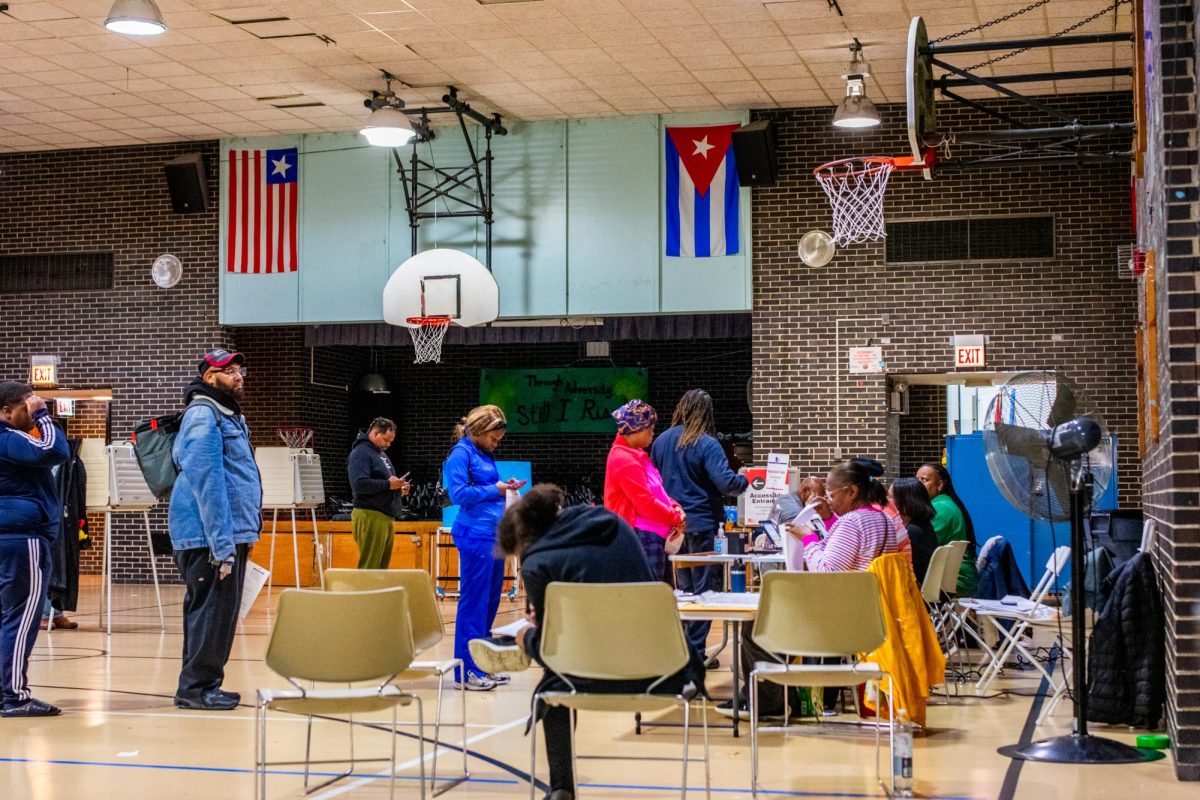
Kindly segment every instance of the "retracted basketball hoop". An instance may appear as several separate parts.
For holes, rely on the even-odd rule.
[[[407,320],[415,351],[414,363],[440,363],[442,344],[451,322],[450,316],[410,316]]]
[[[294,426],[282,426],[275,429],[277,435],[286,447],[294,449],[301,449],[309,447],[311,443],[313,435],[313,428]]]

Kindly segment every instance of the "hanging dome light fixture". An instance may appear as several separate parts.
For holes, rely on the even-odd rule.
[[[846,81],[846,92],[844,98],[837,108],[832,123],[837,128],[864,128],[878,126],[881,122],[879,113],[875,105],[866,94],[865,83],[870,74],[868,64],[861,57],[861,45],[856,39],[851,46],[852,60],[842,76]]]
[[[107,30],[118,33],[130,35],[155,35],[163,33],[167,30],[167,26],[154,0],[115,0],[105,21],[104,25]]]
[[[386,87],[383,92],[373,91],[371,98],[364,101],[364,106],[372,110],[372,114],[360,132],[371,145],[385,147],[401,147],[408,143],[417,133],[403,110],[404,102],[392,91],[391,84],[396,77],[386,71],[381,70]]]

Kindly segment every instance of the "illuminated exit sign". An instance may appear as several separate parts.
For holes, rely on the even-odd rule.
[[[30,382],[34,388],[57,388],[57,372],[58,358],[54,356],[30,356],[31,367]]]
[[[956,369],[973,368],[978,368],[986,365],[985,345],[985,337],[981,335],[953,336],[954,358],[954,365]]]

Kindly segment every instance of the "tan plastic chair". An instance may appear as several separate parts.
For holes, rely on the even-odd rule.
[[[400,587],[366,592],[328,592],[288,588],[280,596],[276,619],[265,658],[266,665],[287,680],[293,688],[281,690],[258,689],[256,707],[256,780],[258,797],[266,798],[266,767],[303,764],[306,794],[353,774],[356,763],[390,760],[389,798],[395,796],[397,708],[416,702],[421,798],[425,797],[423,706],[419,697],[394,685],[393,680],[410,666],[415,653],[405,590]],[[352,739],[348,770],[310,789],[308,784],[310,767],[317,764],[345,763],[347,759],[311,760],[311,735],[307,737],[304,761],[267,762],[267,724],[269,711],[303,715],[311,722],[313,717],[346,716],[353,731],[353,715],[376,713],[391,708],[391,758],[355,759]],[[372,681],[373,687],[315,688],[321,683],[351,684]],[[392,624],[378,625],[380,619],[393,620]]]
[[[673,591],[662,582],[644,583],[593,584],[553,582],[546,589],[541,637],[541,657],[546,666],[572,688],[567,692],[538,692],[534,698],[534,709],[538,702],[571,709],[573,717],[579,710],[621,712],[650,712],[681,706],[684,714],[682,759],[652,758],[648,760],[682,761],[682,799],[687,800],[691,701],[699,700],[703,725],[706,798],[710,791],[710,779],[706,698],[692,687],[677,695],[652,694],[653,689],[688,664],[689,653]],[[621,694],[587,693],[576,691],[571,678],[603,680],[654,680],[645,692]],[[537,756],[537,724],[533,725],[531,740],[530,799],[534,799]],[[576,780],[575,797],[579,798],[577,761],[572,734],[571,751]],[[586,756],[618,760],[621,756]]]
[[[943,584],[948,571],[947,564],[951,557],[954,548],[948,544],[939,546],[932,553],[921,587],[921,593],[944,654],[948,657],[953,653],[953,646],[946,634],[946,626],[950,620],[942,593]],[[946,702],[949,703],[949,681],[944,685]]]
[[[431,575],[423,570],[365,570],[337,568],[325,571],[325,589],[331,591],[367,591],[400,586],[406,590],[415,651],[419,655],[431,649],[444,638],[444,627]],[[462,754],[462,773],[450,779],[442,786],[437,785],[437,773],[442,709],[446,678],[462,665],[460,659],[453,658],[440,661],[428,660],[415,661],[400,675],[396,676],[396,681],[414,681],[433,677],[437,679],[437,690],[433,739],[435,746],[430,768],[430,790],[435,797],[469,779],[467,744],[466,711],[466,688],[460,688],[460,720],[459,724],[447,723],[447,727],[459,727],[463,736],[459,746]]]
[[[756,662],[750,676],[751,796],[758,796],[758,682],[765,680],[787,687],[850,687],[875,679],[882,685],[887,678],[889,754],[894,756],[894,728],[891,701],[891,677],[876,664],[857,661],[859,654],[873,652],[886,641],[886,629],[876,576],[867,572],[818,573],[774,571],[764,576],[759,608],[752,631],[753,641],[768,652],[782,655],[783,662]],[[804,657],[848,657],[850,664],[792,664],[790,659]],[[883,783],[879,767],[880,726],[875,724],[876,778],[889,793],[888,785]],[[893,766],[891,786],[894,790],[895,774]]]

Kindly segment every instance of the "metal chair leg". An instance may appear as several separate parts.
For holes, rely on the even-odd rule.
[[[757,798],[758,784],[758,670],[753,670],[750,675],[749,684],[750,692],[748,710],[750,728],[751,770],[751,798]]]
[[[685,703],[683,707],[684,715],[683,740],[683,751],[681,785],[681,800],[687,800],[688,779],[688,760],[690,753],[689,744],[690,722],[690,703]]]
[[[531,712],[530,725],[531,757],[529,775],[529,800],[535,800],[536,784],[537,742],[537,732],[538,722],[536,718],[537,700],[536,695],[531,706]]]

